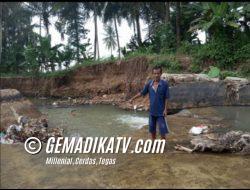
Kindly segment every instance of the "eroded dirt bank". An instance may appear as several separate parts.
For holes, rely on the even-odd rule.
[[[149,64],[150,60],[144,57],[139,57],[128,60],[112,63],[101,64],[92,66],[82,67],[74,71],[70,74],[62,77],[46,78],[32,78],[28,77],[10,78],[1,78],[1,88],[13,88],[19,90],[23,95],[32,96],[55,97],[67,100],[58,102],[64,104],[95,104],[100,103],[115,104],[122,108],[129,109],[133,109],[135,105],[138,109],[148,110],[149,101],[147,97],[137,99],[133,105],[128,104],[127,100],[142,89],[146,81],[151,77],[150,75],[152,66]],[[211,79],[202,74],[171,74],[163,73],[162,78],[168,81],[170,86],[170,96],[169,109],[177,109],[197,107],[223,105],[250,105],[250,82],[246,79],[229,78],[225,80]]]

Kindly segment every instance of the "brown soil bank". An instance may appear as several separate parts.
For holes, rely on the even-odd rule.
[[[79,98],[83,100],[92,100],[92,103],[111,103],[118,102],[118,105],[124,108],[132,108],[133,106],[128,104],[125,100],[141,90],[144,84],[150,76],[152,66],[149,65],[150,59],[143,57],[138,57],[129,60],[103,64],[82,67],[74,71],[70,74],[62,77],[44,78],[19,77],[13,78],[1,78],[1,88],[14,88],[20,91],[22,94],[32,96],[42,96],[64,98],[65,97]],[[250,85],[249,81],[245,79],[244,80],[230,79],[224,80],[208,79],[205,75],[185,74],[174,75],[164,73],[162,77],[169,81],[170,87],[170,109],[176,109],[205,106],[226,105],[250,105]],[[147,98],[139,98],[134,104],[141,105],[146,111],[148,108],[148,102]],[[87,103],[84,101],[80,101],[80,103]]]

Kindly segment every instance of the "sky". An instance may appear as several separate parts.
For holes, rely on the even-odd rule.
[[[133,28],[128,26],[128,24],[126,20],[122,20],[121,24],[118,28],[119,39],[120,41],[120,46],[123,47],[130,41],[131,37],[133,34]],[[98,34],[99,46],[100,56],[101,58],[105,58],[110,57],[110,50],[108,50],[103,42],[104,35],[105,33],[104,29],[104,25],[101,20],[102,19],[98,18]],[[51,24],[49,28],[49,31],[51,35],[52,45],[59,44],[59,43],[66,44],[67,42],[67,36],[65,36],[64,41],[61,40],[61,36],[54,26],[54,24],[57,20],[57,17],[50,17],[50,20]],[[89,30],[89,33],[87,34],[87,38],[90,38],[90,43],[92,44],[91,49],[92,53],[94,50],[94,21],[92,16],[85,24],[85,28]],[[143,20],[140,20],[142,39],[143,40],[145,39],[147,31],[147,26],[144,22]],[[198,36],[202,43],[205,41],[205,36],[204,32],[198,31],[199,35]],[[39,24],[39,17],[35,16],[32,20],[32,24]],[[117,48],[116,51],[113,51],[113,54],[115,57],[118,56]],[[42,28],[42,36],[45,36],[45,30],[46,29]],[[39,33],[39,28],[37,28],[33,30],[36,32]]]

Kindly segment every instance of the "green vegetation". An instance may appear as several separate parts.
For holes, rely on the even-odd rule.
[[[1,2],[0,7],[1,20],[0,47],[0,76],[62,76],[69,73],[79,67],[96,64],[100,64],[121,59],[128,59],[140,56],[145,56],[151,59],[152,64],[162,65],[167,72],[178,73],[187,72],[206,73],[211,77],[241,76],[250,77],[250,11],[250,4],[246,2],[126,2],[32,2],[25,3],[20,2]],[[111,57],[104,60],[100,58],[97,20],[98,16],[106,24],[106,38],[102,39],[111,51]],[[124,47],[120,47],[118,29],[123,18],[135,32],[129,43]],[[58,17],[55,27],[61,34],[62,41],[66,33],[68,37],[66,45],[62,44],[52,46],[49,28],[51,24],[51,17]],[[95,33],[94,45],[90,44],[86,36],[89,31],[84,27],[87,20],[93,18]],[[142,41],[140,19],[148,25],[146,39]],[[203,45],[197,37],[197,30],[205,31],[206,41]],[[32,24],[32,19],[36,15],[41,21],[38,25]],[[117,47],[119,57],[113,57],[112,52]],[[39,28],[39,34],[33,32],[33,28]],[[45,36],[40,35],[43,27],[46,32]],[[192,61],[187,61],[187,57]]]
[[[220,69],[216,67],[212,66],[211,65],[209,72],[208,71],[208,75],[210,78],[214,78],[219,77],[220,73]]]

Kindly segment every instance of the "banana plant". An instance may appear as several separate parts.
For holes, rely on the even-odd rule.
[[[240,25],[238,23],[239,18],[240,20],[240,15],[237,9],[233,9],[230,5],[229,2],[219,2],[221,3],[215,2],[206,2],[202,3],[202,7],[203,11],[200,17],[191,22],[191,27],[189,28],[189,32],[193,32],[199,29],[203,30],[212,34],[214,34],[218,32],[221,32],[221,29],[229,26],[238,29]]]

